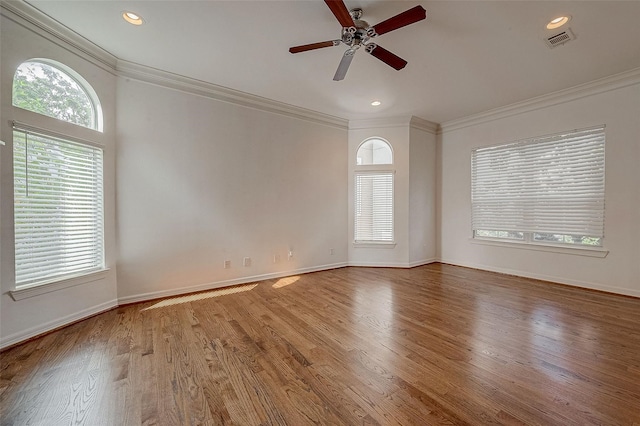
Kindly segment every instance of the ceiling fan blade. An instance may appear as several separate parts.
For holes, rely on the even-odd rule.
[[[417,22],[426,18],[426,10],[421,6],[415,6],[415,7],[390,18],[372,27],[375,31],[376,35],[384,34],[397,29],[411,24]]]
[[[340,40],[330,40],[332,41],[327,41],[314,43],[303,45],[292,47],[288,50],[293,54],[321,48],[330,47],[336,46],[340,44]]]
[[[349,11],[346,6],[342,0],[325,0],[325,2],[339,22],[342,27],[351,27],[355,25]]]
[[[349,68],[350,64],[353,59],[355,52],[354,50],[348,49],[343,56],[336,72],[333,79],[335,81],[339,81],[344,79]]]
[[[401,58],[387,50],[373,43],[369,43],[366,48],[366,51],[383,62],[387,64],[393,68],[397,70],[401,70],[407,65],[407,61]]]

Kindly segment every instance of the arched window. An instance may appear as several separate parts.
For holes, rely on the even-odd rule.
[[[354,238],[356,243],[394,243],[393,221],[394,187],[393,153],[390,144],[381,138],[371,138],[366,140],[359,146],[356,154],[355,189],[355,217]]]
[[[357,165],[388,165],[393,164],[393,156],[391,148],[387,141],[377,138],[366,139],[359,147],[356,155],[357,161]]]
[[[70,125],[64,134],[47,129],[51,120],[38,120],[36,116],[24,115],[30,122],[14,122],[13,141],[14,213],[15,247],[15,289],[54,283],[86,274],[104,270],[103,153],[98,140],[87,141],[86,130]],[[12,98],[13,106],[98,131],[102,131],[102,116],[97,96],[89,84],[70,68],[52,61],[36,59],[21,63],[14,76]]]
[[[102,115],[97,96],[89,84],[79,75],[64,65],[51,61],[40,59],[34,59],[21,64],[16,71],[13,82],[12,102],[14,106],[64,121],[97,130],[102,131]]]

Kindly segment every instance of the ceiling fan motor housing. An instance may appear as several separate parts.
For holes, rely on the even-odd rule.
[[[363,13],[362,9],[357,8],[350,10],[350,14],[353,19],[354,26],[343,28],[342,35],[342,42],[353,48],[357,48],[361,45],[366,43],[368,39],[375,35],[375,31],[370,26],[368,22],[360,19]]]

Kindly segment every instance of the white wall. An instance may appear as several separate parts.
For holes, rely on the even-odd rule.
[[[0,26],[0,75],[1,111],[0,126],[1,138],[8,145],[0,147],[0,226],[1,230],[0,253],[0,278],[1,284],[0,307],[0,346],[4,347],[56,327],[109,308],[116,305],[115,198],[115,151],[115,76],[85,59],[82,54],[70,46],[62,47],[58,41],[54,42],[42,36],[28,23],[3,9],[3,14],[13,19],[2,16]],[[16,108],[11,105],[12,80],[16,69],[24,61],[33,58],[44,58],[54,60],[69,66],[89,82],[96,91],[102,105],[104,118],[104,134],[91,136],[104,147],[105,225],[106,265],[109,271],[97,280],[89,282],[80,280],[77,285],[16,301],[9,294],[15,283],[14,273],[12,143],[12,129],[10,121],[14,120],[63,133],[72,125]],[[93,130],[79,129],[87,135]]]
[[[450,130],[444,125],[441,146],[441,257],[444,262],[509,273],[630,295],[640,296],[640,83],[636,79],[634,84],[584,96],[574,96],[573,100],[543,107],[514,115],[494,119],[488,114],[478,123]],[[471,148],[602,124],[606,124],[606,197],[604,246],[610,253],[604,258],[475,244],[471,241],[470,170]]]
[[[416,127],[410,127],[410,138],[409,161],[410,165],[409,196],[409,260],[410,266],[432,262],[437,258],[436,223],[436,136],[434,132],[430,132]]]
[[[118,133],[117,184],[118,248],[118,295],[121,303],[276,276],[344,266],[347,259],[346,235],[347,231],[347,129],[236,105],[132,79],[120,77],[118,81],[117,101]],[[244,256],[251,258],[251,267],[242,266]],[[225,259],[231,261],[231,269],[223,269]],[[274,254],[280,257],[279,263],[272,262]],[[288,260],[288,251],[293,250],[293,258]]]

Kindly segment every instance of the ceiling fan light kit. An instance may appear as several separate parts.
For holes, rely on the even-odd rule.
[[[375,37],[422,20],[426,19],[426,10],[421,6],[417,6],[388,19],[372,27],[365,21],[361,19],[363,12],[359,7],[349,11],[342,0],[324,0],[342,27],[341,39],[314,43],[289,48],[290,53],[298,53],[326,47],[331,47],[343,44],[348,46],[339,64],[333,79],[339,81],[344,79],[355,54],[363,46],[365,51],[393,68],[397,70],[402,70],[408,62],[371,41]]]

